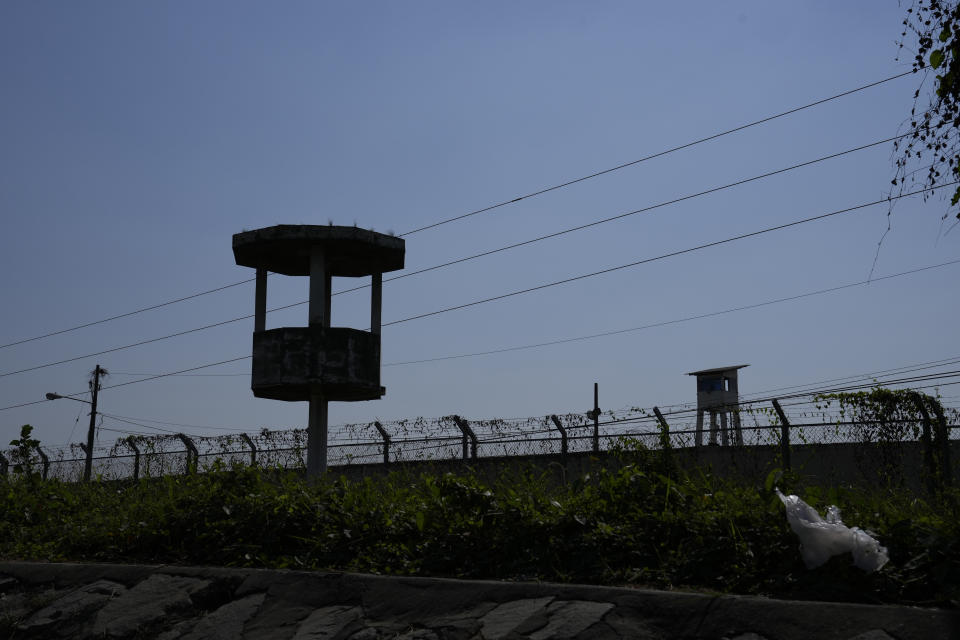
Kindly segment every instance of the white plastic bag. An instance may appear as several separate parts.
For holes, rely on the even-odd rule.
[[[822,518],[816,510],[795,495],[784,496],[777,488],[776,493],[785,506],[789,524],[800,540],[800,550],[802,558],[808,569],[816,568],[826,563],[830,557],[848,552],[852,553],[855,566],[869,573],[879,569],[890,560],[886,548],[879,545],[878,541],[868,533],[856,527],[850,528],[841,523],[839,508],[831,505],[827,510],[826,517]]]

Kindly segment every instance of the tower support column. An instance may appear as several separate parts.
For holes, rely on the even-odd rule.
[[[327,471],[328,409],[328,401],[318,386],[311,393],[309,404],[309,413],[307,451],[307,477],[318,477]]]
[[[311,391],[309,402],[307,457],[307,477],[318,477],[326,471],[327,467],[328,415],[328,401],[318,384]],[[328,271],[323,246],[318,244],[312,247],[310,258],[310,270],[309,327],[330,327],[331,276]]]

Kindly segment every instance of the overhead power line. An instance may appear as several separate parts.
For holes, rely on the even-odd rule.
[[[871,388],[878,385],[905,385],[914,382],[919,382],[960,377],[960,369],[951,371],[920,375],[903,378],[882,380],[836,387],[829,387],[783,395],[774,396],[778,399],[788,399],[804,397],[814,395],[823,395]],[[775,397],[770,397],[759,400],[751,400],[747,403],[771,402]],[[956,384],[957,382],[945,383],[948,384]]]
[[[428,267],[390,277],[384,279],[384,283],[421,274],[536,243],[545,240],[554,238],[639,214],[646,213],[675,204],[753,182],[836,158],[887,143],[912,134],[911,132],[848,149],[789,166],[690,194],[682,196],[637,209],[515,243]],[[369,283],[336,292],[332,295],[338,295],[369,288]],[[308,301],[302,301],[298,304],[307,304]]]
[[[609,268],[503,294],[383,323],[382,327],[390,326],[475,306],[573,282],[701,250],[835,216],[860,210],[869,207],[960,183],[955,181],[885,198],[819,215],[723,239]],[[164,340],[252,318],[252,314],[235,318],[121,346],[4,373],[0,373],[0,378],[54,366]],[[306,304],[302,301],[271,309],[270,312]],[[138,380],[121,384],[131,384],[142,380]]]
[[[251,314],[170,334],[141,341],[86,354],[10,372],[0,374],[0,378],[27,372],[106,354],[181,336],[221,326],[252,318],[255,316]],[[279,307],[270,310],[271,312],[286,309],[302,303],[297,303]]]
[[[909,364],[898,367],[855,374],[811,382],[780,387],[749,393],[742,396],[742,402],[753,402],[755,398],[763,398],[787,390],[803,390],[813,387],[821,387],[829,383],[845,382],[845,384],[860,380],[876,380],[877,376],[899,374],[956,364],[960,363],[960,355],[943,359]],[[697,406],[695,401],[658,405],[660,409],[672,409],[678,407],[690,408]],[[935,265],[926,268],[934,268],[953,263],[943,263],[943,265]],[[882,279],[886,279],[905,274],[893,274]]]
[[[822,395],[855,391],[872,388],[878,385],[884,386],[891,385],[905,385],[917,382],[928,382],[936,380],[947,380],[934,384],[908,387],[917,390],[960,384],[960,380],[948,381],[960,377],[960,370],[951,371],[892,379],[873,381],[865,383],[823,387],[818,389],[790,394],[781,394],[747,400],[743,399],[729,406],[744,407],[754,405],[771,403],[775,399],[782,401],[798,398],[804,398]],[[621,425],[640,422],[652,422],[656,419],[654,415],[647,414],[639,416],[600,422],[600,426]],[[698,410],[695,404],[691,407],[672,410],[663,410],[667,405],[660,406],[661,414],[666,417],[693,417]],[[782,406],[787,407],[797,405],[784,402]],[[810,400],[798,404],[803,405],[810,404]]]
[[[102,387],[100,391],[114,389],[153,380],[177,375],[190,372],[252,358],[252,355],[246,355],[216,362],[197,366],[172,372],[154,375],[150,377],[121,383]]]
[[[556,345],[633,332],[663,326],[723,315],[810,297],[923,272],[960,263],[960,259],[927,266],[863,281],[823,289],[723,310],[623,329],[532,344],[461,354],[416,360],[387,363],[383,367],[401,366],[489,355]],[[953,364],[960,361],[960,356],[941,360],[923,362],[896,368],[877,371],[757,392],[751,395],[768,395],[777,391],[813,386],[820,386],[825,383],[870,377],[886,373],[906,373],[918,370]],[[248,359],[252,356],[242,356],[233,359],[207,364],[180,371],[160,374],[135,374],[149,377],[103,388],[109,389],[161,378],[183,375],[188,372]],[[0,407],[4,410],[39,404],[47,399]],[[184,425],[155,421],[161,424],[199,428],[216,428],[199,425]],[[661,409],[688,406],[688,402],[669,405],[661,405]],[[79,392],[68,396],[77,397],[86,392]],[[223,374],[234,376],[241,376],[250,374]],[[761,400],[748,400],[743,402],[758,402]],[[143,421],[154,421],[138,418]]]
[[[412,230],[400,235],[402,237],[495,209],[556,190],[681,150],[755,126],[877,86],[901,78],[914,72],[908,71],[874,82],[770,116],[690,142],[626,163],[492,205]],[[149,311],[252,282],[256,279],[252,278],[219,287],[98,320],[0,345],[1,349],[43,339],[97,325]]]
[[[769,172],[638,209],[508,245],[419,270],[385,279],[387,282],[428,272],[553,238],[599,225],[713,193],[835,158],[886,143],[909,134],[904,134],[845,150]],[[253,313],[230,319],[128,344],[8,372],[0,373],[0,378],[68,363],[198,332],[253,318]],[[308,304],[307,299],[267,310],[270,313]],[[362,285],[335,292],[331,295],[338,295],[370,287],[368,285]],[[399,320],[384,325],[395,324],[407,320]],[[899,197],[913,194],[903,194]]]
[[[483,351],[413,360],[388,363],[381,365],[386,367],[428,363],[504,353],[564,344],[623,334],[739,312],[830,293],[939,268],[960,263],[960,259],[923,267],[868,280],[860,281],[804,293],[726,309],[717,311],[657,322],[639,326],[530,344]]]
[[[221,374],[178,374],[186,377],[231,377],[246,376],[250,373],[225,373]],[[120,372],[112,370],[110,372],[111,376],[121,375],[139,377],[147,377],[157,375],[153,373],[148,373]]]
[[[231,433],[243,432],[260,431],[260,428],[248,427],[250,428],[238,427],[229,427],[181,423],[158,420],[140,417],[109,414],[104,413],[103,415],[116,419],[123,419],[137,422],[141,426],[149,428],[155,428],[143,423],[153,423],[163,425],[167,427],[177,427],[195,429],[201,429],[233,432]]]
[[[156,427],[144,424],[139,422],[113,415],[104,413],[103,416],[114,421],[140,427],[147,429],[151,429],[155,431],[160,431],[171,434],[178,434],[184,432],[177,430],[173,430],[160,427]],[[192,434],[188,434],[184,433],[184,435],[188,435],[191,437],[199,437]],[[155,436],[157,434],[151,434],[147,437]],[[136,435],[147,435],[145,434],[139,433]]]
[[[557,190],[607,174],[713,140],[789,115],[868,89],[914,73],[913,71],[908,71],[871,83],[770,116],[683,144],[622,164],[552,186],[462,214],[420,227],[404,233],[398,237],[404,237],[469,217],[483,213]]]
[[[22,344],[70,332],[138,314],[217,292],[244,284],[253,282],[255,278],[245,280],[164,302],[106,318],[78,325],[68,328],[0,345],[0,349]]]
[[[820,387],[829,383],[835,383],[847,381],[845,385],[860,380],[875,380],[877,376],[900,374],[957,364],[960,364],[960,356],[955,356],[950,358],[913,364],[900,367],[829,379],[816,382],[776,388],[758,392],[747,394],[746,398],[767,396],[780,391],[793,390],[801,391],[811,387]],[[894,276],[886,276],[885,279]]]
[[[925,188],[904,194],[893,196],[815,216],[810,217],[715,241],[641,260],[551,282],[499,295],[412,316],[382,324],[383,327],[394,325],[479,305],[598,276],[633,267],[685,254],[792,227],[863,209],[875,205],[960,183],[960,180]]]
[[[174,376],[189,372],[252,358],[251,354],[221,361],[197,366],[172,372],[154,375],[150,377],[126,382],[108,386],[101,387],[100,391],[118,388],[162,378]],[[0,407],[0,411],[39,404],[53,401],[44,399],[35,401]],[[63,397],[77,398],[88,392],[85,391],[68,394],[59,394]]]

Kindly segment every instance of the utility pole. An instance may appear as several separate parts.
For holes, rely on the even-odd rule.
[[[594,425],[592,441],[593,453],[599,453],[599,417],[601,413],[598,402],[598,383],[594,382],[594,407],[586,413],[587,418],[593,420]]]
[[[98,393],[100,386],[99,382],[100,376],[103,371],[98,363],[93,373],[93,379],[90,384],[92,389],[92,396],[90,420],[87,438],[86,451],[86,456],[84,472],[84,481],[89,482],[91,478],[92,470],[92,460],[94,443]]]

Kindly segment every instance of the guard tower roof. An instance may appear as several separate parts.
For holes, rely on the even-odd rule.
[[[401,238],[356,227],[324,225],[277,225],[235,234],[232,242],[236,263],[242,266],[267,269],[276,273],[293,276],[310,276],[310,259],[312,247],[322,244],[330,275],[337,276],[358,277],[402,269],[404,265],[405,242]]]
[[[686,375],[696,375],[694,376],[706,375],[716,373],[720,373],[728,371],[734,371],[751,365],[748,364],[743,364],[739,365],[729,366],[702,370],[687,373]]]

